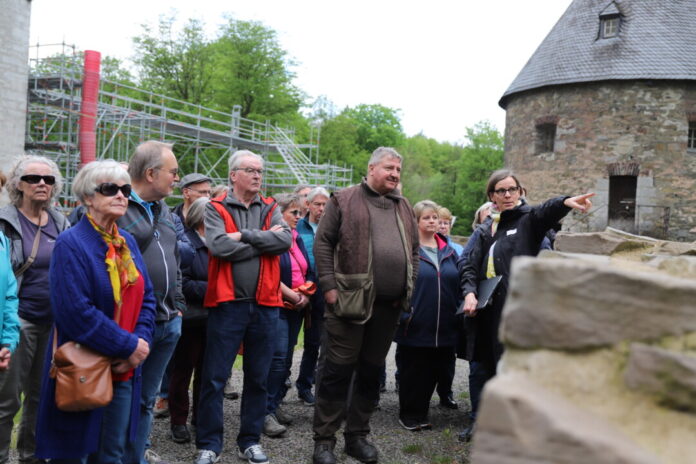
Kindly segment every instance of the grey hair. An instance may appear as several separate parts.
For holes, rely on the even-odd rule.
[[[308,202],[312,202],[316,196],[317,196],[321,195],[326,197],[327,199],[331,197],[329,193],[325,188],[321,187],[315,187],[315,188],[311,190],[307,196],[307,200]]]
[[[395,158],[402,162],[403,158],[394,148],[390,147],[379,147],[374,150],[368,163],[368,166],[378,164],[383,158],[388,157]]]
[[[293,191],[293,193],[299,194],[300,191],[309,188],[311,191],[312,187],[311,185],[303,184],[298,184]]]
[[[131,181],[130,175],[119,162],[111,159],[94,161],[82,167],[73,180],[72,188],[72,192],[82,203],[88,197],[92,197],[98,184],[104,182],[122,182],[129,184]]]
[[[145,178],[145,174],[148,169],[156,169],[162,167],[163,164],[162,159],[164,150],[168,150],[173,151],[173,144],[151,140],[142,143],[137,146],[128,164],[128,171],[133,181],[140,181]]]
[[[231,172],[239,167],[241,163],[243,158],[247,158],[247,157],[255,159],[263,165],[264,161],[262,157],[256,154],[249,150],[238,150],[231,155],[228,161],[229,172]]]
[[[204,218],[206,206],[209,203],[210,199],[206,197],[200,197],[193,202],[189,208],[186,215],[185,222],[186,226],[190,229],[196,229],[204,222]]]
[[[432,210],[439,216],[439,206],[434,202],[430,200],[423,200],[418,202],[413,206],[413,210],[417,220],[419,220],[423,213],[428,210]]]
[[[481,212],[487,209],[490,209],[493,204],[493,203],[489,201],[484,203],[476,210],[473,223],[472,224],[472,229],[476,230],[476,227],[482,222],[479,220],[480,214]]]
[[[299,206],[299,196],[295,193],[282,193],[275,196],[274,195],[274,199],[281,209],[281,212],[285,212],[293,203]]]
[[[58,197],[62,190],[63,186],[63,179],[57,164],[53,161],[43,156],[31,155],[24,155],[19,158],[10,172],[8,182],[6,187],[12,204],[17,207],[21,206],[23,199],[23,192],[19,190],[19,186],[20,178],[26,174],[26,169],[29,164],[38,163],[46,165],[51,168],[51,173],[55,178],[55,184],[52,186],[51,193],[48,203],[50,205],[54,199]]]

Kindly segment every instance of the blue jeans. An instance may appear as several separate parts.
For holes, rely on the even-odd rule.
[[[104,410],[101,426],[100,442],[97,452],[81,459],[51,459],[51,464],[121,464],[125,453],[129,427],[133,384],[133,379],[126,381],[113,383],[113,399]]]
[[[323,328],[324,312],[324,299],[322,291],[317,291],[312,297],[311,302],[312,306],[311,317],[311,324],[309,330],[305,324],[304,333],[304,348],[296,385],[298,392],[311,391],[314,382],[321,341],[321,333]]]
[[[156,323],[153,339],[150,345],[150,352],[143,365],[142,370],[141,411],[136,440],[128,443],[124,462],[131,464],[147,464],[144,458],[145,449],[151,429],[153,415],[152,411],[165,370],[174,351],[181,333],[182,317],[178,316],[170,320]]]
[[[241,343],[244,343],[243,369],[244,377],[240,416],[240,428],[237,438],[238,447],[243,450],[259,442],[266,410],[267,394],[267,380],[275,343],[278,314],[278,308],[260,307],[254,302],[245,301],[239,302],[224,302],[209,311],[206,344],[197,421],[196,444],[198,449],[212,450],[219,455],[223,445],[223,395],[224,387],[235,359]]]
[[[267,414],[274,414],[278,406],[286,394],[288,389],[285,384],[285,380],[290,373],[293,357],[293,353],[303,321],[303,310],[297,311],[282,309],[278,318],[275,348],[268,376],[267,387],[268,389]]]

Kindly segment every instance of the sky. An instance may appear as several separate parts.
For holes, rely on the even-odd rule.
[[[32,4],[30,44],[69,43],[81,50],[96,50],[106,55],[128,60],[133,56],[132,38],[142,32],[142,24],[156,25],[160,15],[176,12],[182,23],[191,17],[203,20],[210,35],[214,36],[226,13],[237,19],[260,21],[276,31],[281,45],[295,62],[296,85],[309,95],[310,104],[317,96],[325,96],[340,109],[361,104],[379,104],[398,109],[406,135],[424,134],[440,141],[465,144],[466,128],[486,119],[503,132],[506,114],[498,105],[498,101],[550,30],[570,4],[572,0],[432,0],[428,2],[377,0],[332,1],[328,0],[250,0],[246,1],[180,0],[122,0],[115,2],[88,0],[33,0]]]

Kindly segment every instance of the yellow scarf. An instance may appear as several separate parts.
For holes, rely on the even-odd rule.
[[[104,228],[95,223],[91,215],[87,212],[87,217],[94,228],[100,235],[108,246],[105,261],[112,286],[116,308],[115,314],[119,315],[122,302],[122,292],[127,286],[135,283],[140,275],[131,256],[131,254],[124,237],[119,234],[118,227],[114,224],[114,229],[113,234],[108,233]]]

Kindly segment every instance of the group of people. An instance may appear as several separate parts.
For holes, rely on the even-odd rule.
[[[7,462],[14,415],[23,407],[16,443],[20,462],[93,463],[141,463],[158,461],[149,443],[155,400],[165,390],[168,396],[172,439],[180,444],[191,440],[195,426],[196,464],[217,463],[223,448],[225,388],[238,352],[243,354],[243,385],[237,443],[239,457],[253,464],[270,462],[261,445],[261,436],[282,437],[293,418],[282,408],[299,333],[304,325],[304,349],[296,385],[299,398],[314,407],[314,464],[335,464],[335,436],[344,421],[345,453],[365,463],[378,462],[378,450],[368,439],[371,417],[379,401],[381,377],[390,345],[396,341],[401,426],[414,431],[431,428],[427,411],[436,386],[442,405],[457,408],[452,393],[456,349],[465,337],[474,418],[484,383],[493,376],[503,348],[496,336],[513,256],[537,253],[545,234],[572,208],[588,211],[592,194],[554,199],[535,208],[526,203],[519,180],[509,171],[495,171],[488,184],[489,217],[477,213],[476,229],[465,249],[448,237],[453,219],[449,211],[426,199],[412,207],[399,190],[402,157],[394,148],[380,147],[372,154],[362,183],[331,193],[319,186],[298,186],[293,193],[262,196],[263,158],[247,150],[236,151],[228,160],[229,188],[214,192],[210,178],[193,172],[180,180],[178,164],[171,145],[150,140],[137,147],[127,166],[108,159],[85,164],[73,180],[72,192],[81,202],[81,211],[68,219],[53,206],[64,182],[55,162],[40,156],[23,156],[10,172],[7,188],[12,203],[0,210],[0,461]],[[105,407],[79,412],[62,411],[55,402],[56,381],[50,373],[53,352],[71,340],[112,359],[113,400]],[[489,307],[476,309],[479,282],[497,275],[503,276]],[[179,186],[185,202],[171,211],[164,200]],[[193,377],[192,405],[188,392]]]

